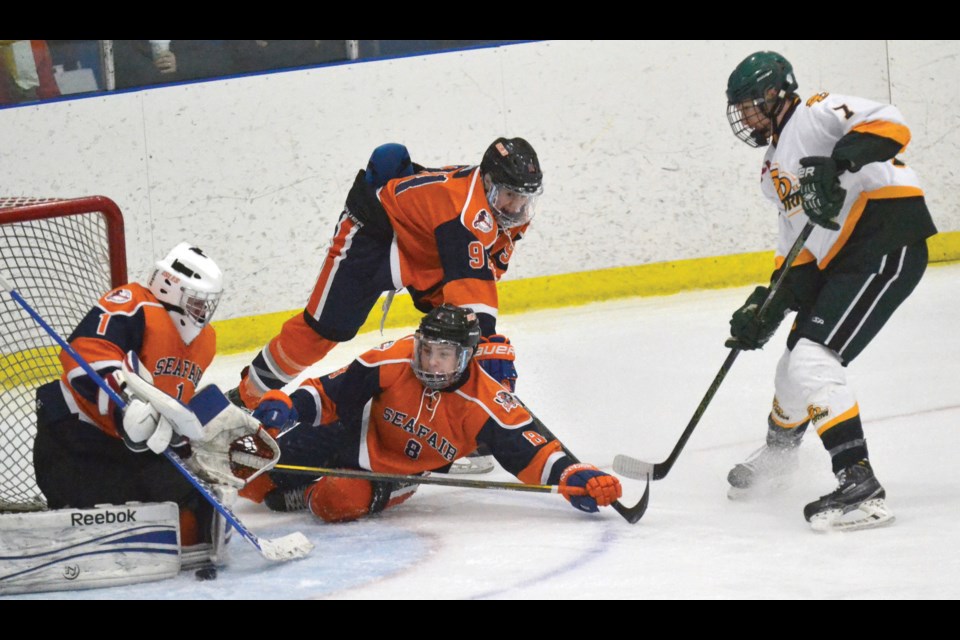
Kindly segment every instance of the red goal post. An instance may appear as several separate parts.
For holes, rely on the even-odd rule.
[[[103,195],[68,199],[11,197],[0,196],[0,270],[21,294],[60,335],[68,337],[89,310],[105,292],[128,281],[123,216],[117,204]],[[60,375],[59,346],[8,294],[0,294],[0,512],[44,509],[46,503],[36,484],[32,462],[32,447],[35,435],[35,389],[42,384],[55,379]]]

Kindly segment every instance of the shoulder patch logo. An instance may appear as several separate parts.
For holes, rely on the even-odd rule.
[[[105,299],[110,302],[118,304],[123,304],[132,300],[132,292],[127,289],[119,289],[110,293]]]
[[[493,230],[493,221],[491,215],[485,209],[481,209],[476,215],[473,222],[473,227],[484,233],[487,233]]]
[[[505,390],[502,390],[497,392],[494,398],[494,401],[502,406],[508,413],[520,405],[513,395]]]

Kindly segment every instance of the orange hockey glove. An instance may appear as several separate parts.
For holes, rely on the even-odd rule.
[[[565,469],[560,478],[560,493],[566,497],[575,508],[586,512],[593,513],[599,511],[598,506],[608,506],[622,496],[622,489],[619,481],[616,477],[601,471],[592,465],[586,464],[574,464]]]

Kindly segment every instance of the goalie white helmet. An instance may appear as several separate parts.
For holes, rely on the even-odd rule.
[[[185,343],[189,345],[210,322],[223,293],[223,275],[219,267],[197,247],[184,242],[179,244],[165,257],[157,262],[148,283],[149,290],[166,308]]]

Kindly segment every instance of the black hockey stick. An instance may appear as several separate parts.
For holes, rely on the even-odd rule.
[[[638,503],[632,507],[628,507],[624,505],[619,501],[614,501],[611,505],[615,511],[631,524],[634,524],[642,518],[647,508],[649,500],[649,478],[647,478],[647,482],[644,493]],[[518,398],[514,396],[521,405],[527,410],[538,430],[542,435],[560,442],[559,440],[539,418]],[[581,461],[561,443],[563,450],[568,457],[576,464]]]
[[[718,389],[741,351],[737,348],[733,348],[725,360],[671,453],[664,461],[654,464],[620,454],[614,458],[613,470],[627,478],[660,480],[665,477],[674,464]],[[775,294],[783,282],[793,263],[802,250],[807,239],[815,226],[813,222],[807,222],[785,258],[783,270],[771,287],[763,304],[757,312],[758,317],[766,310],[772,301]]]

